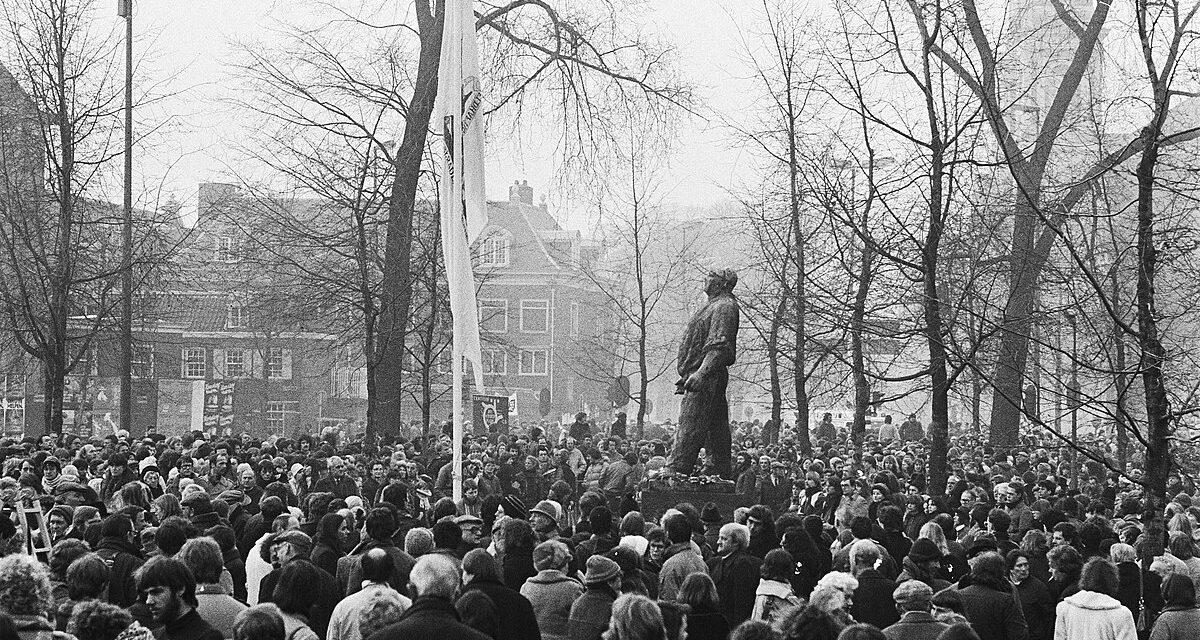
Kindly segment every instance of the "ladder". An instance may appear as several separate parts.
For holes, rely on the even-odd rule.
[[[26,553],[47,558],[52,546],[50,535],[44,517],[39,505],[22,502],[16,509],[19,524],[25,536]]]

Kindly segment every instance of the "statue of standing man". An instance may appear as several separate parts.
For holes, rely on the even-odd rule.
[[[704,446],[712,459],[715,473],[728,477],[731,473],[731,440],[726,393],[729,366],[735,362],[740,313],[739,305],[732,292],[737,282],[737,273],[729,268],[708,273],[703,287],[709,301],[690,320],[678,350],[677,369],[680,378],[676,384],[676,393],[683,395],[670,465],[671,470],[684,476],[692,475],[700,449]]]

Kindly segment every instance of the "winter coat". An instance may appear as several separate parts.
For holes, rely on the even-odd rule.
[[[503,557],[502,570],[504,583],[510,588],[519,590],[526,580],[537,573],[533,565],[532,550],[525,550],[507,549]]]
[[[1055,640],[1137,640],[1136,624],[1131,612],[1116,599],[1106,594],[1082,590],[1058,603],[1054,636]]]
[[[199,584],[196,588],[196,597],[197,603],[196,610],[203,619],[226,638],[233,638],[233,624],[238,614],[247,609],[246,605],[237,600],[218,585],[210,584]]]
[[[1052,625],[1055,613],[1055,603],[1046,584],[1031,576],[1016,587],[1027,626],[1029,640],[1050,640],[1053,629]]]
[[[659,598],[665,600],[675,600],[679,590],[687,576],[696,572],[708,573],[708,568],[701,556],[693,547],[692,543],[688,541],[671,545],[664,551],[662,568],[659,572]]]
[[[720,604],[719,608],[731,626],[735,627],[750,617],[757,601],[753,590],[760,580],[761,559],[750,555],[744,551],[738,550],[723,557],[716,556],[707,561],[708,572],[716,586]]]
[[[418,597],[397,622],[383,628],[370,637],[374,640],[406,640],[412,638],[437,638],[441,640],[491,640],[489,637],[463,623],[453,604],[449,599],[435,596]]]
[[[903,569],[896,579],[898,585],[910,580],[917,580],[926,584],[936,593],[953,585],[949,581],[939,578],[924,570],[909,558],[905,556],[902,560],[902,565]]]
[[[871,624],[882,629],[898,621],[900,617],[896,609],[892,595],[897,583],[874,569],[866,569],[857,574],[858,586],[854,593],[853,602],[850,614],[857,622]]]
[[[12,615],[10,617],[17,631],[17,640],[74,640],[74,636],[56,630],[49,620],[40,616]]]
[[[884,629],[883,634],[890,640],[936,640],[940,633],[951,626],[937,620],[930,613],[922,611],[907,611],[901,616],[900,620]]]
[[[463,592],[476,590],[490,598],[497,610],[498,637],[507,640],[538,640],[541,636],[537,617],[530,601],[516,590],[507,587],[497,578],[475,578],[463,588]]]
[[[601,584],[589,586],[581,597],[572,605],[568,620],[568,640],[601,640],[603,632],[607,629],[616,595],[607,585]]]
[[[1154,624],[1148,640],[1191,640],[1196,637],[1196,630],[1200,628],[1200,609],[1192,608],[1186,609],[1172,606],[1165,608]]]
[[[335,578],[337,587],[342,596],[353,594],[360,589],[363,581],[361,566],[361,559],[371,548],[382,548],[392,557],[393,563],[392,577],[387,581],[393,588],[403,594],[407,594],[409,575],[416,561],[390,538],[378,541],[370,541],[359,544],[350,555],[337,559]]]
[[[790,584],[761,578],[755,593],[754,604],[750,619],[774,624],[779,617],[780,612],[788,607],[803,602],[792,591]]]
[[[709,607],[697,606],[690,611],[687,616],[687,634],[688,640],[726,640],[730,632],[730,626],[724,615],[715,609]]]
[[[981,640],[1026,640],[1028,633],[1027,625],[1017,596],[1010,587],[1004,590],[980,584],[973,584],[968,576],[959,584],[958,593],[963,601],[965,616],[971,623]]]
[[[541,570],[537,575],[527,579],[520,589],[520,594],[526,598],[532,606],[543,640],[566,640],[568,632],[568,620],[573,603],[583,594],[584,588],[580,583],[555,569]]]
[[[108,565],[110,573],[107,602],[126,609],[138,601],[138,594],[133,574],[143,563],[138,549],[120,537],[102,537],[96,552]]]
[[[1142,584],[1140,567],[1134,562],[1122,562],[1117,565],[1119,580],[1119,585],[1117,598],[1124,606],[1130,610],[1135,620],[1137,620],[1141,609],[1141,602]]]

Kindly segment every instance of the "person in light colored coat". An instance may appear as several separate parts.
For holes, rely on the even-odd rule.
[[[584,586],[564,573],[571,560],[571,556],[566,545],[560,541],[552,540],[539,544],[534,551],[534,564],[539,573],[527,579],[519,592],[531,603],[543,640],[565,640],[568,635],[568,620],[573,603],[583,595]]]
[[[1136,640],[1138,636],[1132,613],[1115,597],[1119,589],[1119,579],[1116,567],[1104,558],[1094,558],[1085,565],[1080,578],[1080,590],[1058,604],[1054,636],[1055,640]]]

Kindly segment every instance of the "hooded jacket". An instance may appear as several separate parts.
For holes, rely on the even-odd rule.
[[[763,621],[773,625],[780,612],[791,605],[800,604],[801,600],[793,593],[789,583],[761,578],[756,590],[754,604],[750,619]]]
[[[1131,612],[1116,599],[1106,594],[1083,590],[1068,597],[1058,604],[1054,636],[1055,640],[1137,640],[1136,626]]]

